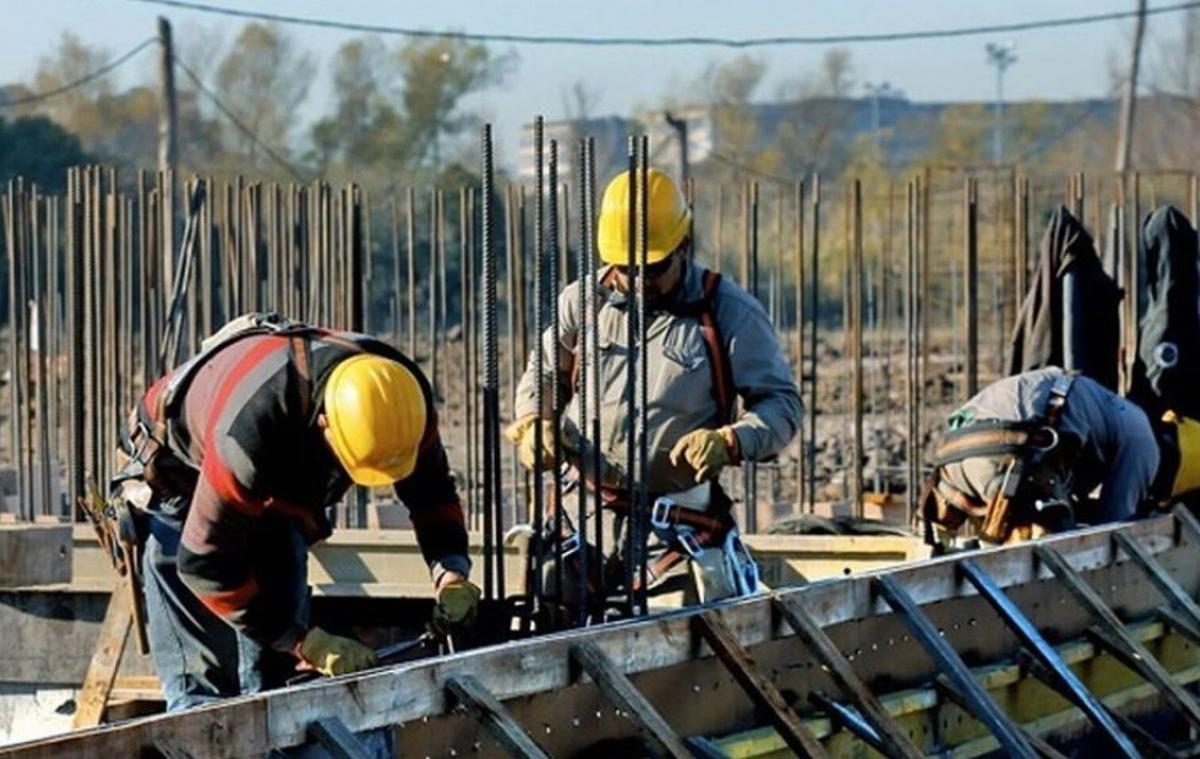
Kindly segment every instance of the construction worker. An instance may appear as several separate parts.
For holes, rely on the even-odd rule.
[[[800,428],[802,409],[797,387],[764,308],[738,285],[694,263],[690,257],[691,210],[673,180],[653,168],[647,172],[646,334],[648,342],[641,354],[646,362],[647,480],[653,532],[648,571],[650,593],[685,583],[664,583],[668,575],[687,581],[686,565],[697,569],[687,600],[713,600],[745,592],[753,583],[754,564],[741,544],[719,476],[724,467],[770,459],[786,447]],[[587,563],[602,576],[605,586],[613,589],[625,570],[623,544],[630,511],[625,472],[628,385],[625,353],[627,309],[632,307],[629,226],[630,177],[626,171],[613,178],[603,196],[596,237],[602,265],[593,283],[572,282],[559,296],[560,330],[556,336],[551,328],[543,335],[545,407],[536,407],[534,355],[516,391],[515,420],[505,432],[526,468],[540,461],[549,468],[556,437],[584,487],[601,487],[607,556]],[[578,374],[582,291],[596,300],[598,366],[589,380],[600,382],[600,473],[593,472],[580,432],[584,428],[575,403],[567,403],[559,430],[554,427],[550,388],[558,380],[570,398]],[[563,603],[569,607],[576,596],[569,572]],[[574,535],[564,534],[556,538],[573,546]],[[741,414],[735,414],[736,397],[743,399]],[[542,450],[536,449],[540,426]],[[546,588],[557,586],[547,575]]]
[[[986,387],[952,415],[937,452],[934,471],[923,495],[920,512],[929,543],[942,547],[967,521],[974,524],[979,539],[990,544],[1016,542],[1071,528],[1077,523],[1097,524],[1132,519],[1159,493],[1172,493],[1180,459],[1168,441],[1165,455],[1160,455],[1160,441],[1143,410],[1090,378],[1051,367],[1004,378]],[[1088,498],[1097,485],[1101,486],[1097,502]]]
[[[152,385],[131,416],[130,434],[123,446],[129,462],[116,479],[124,498],[140,514],[145,595],[152,654],[169,710],[276,686],[298,667],[333,676],[374,666],[375,652],[355,639],[329,633],[310,622],[306,566],[307,547],[332,533],[325,509],[339,501],[352,483],[372,487],[391,485],[409,510],[436,592],[435,627],[444,631],[472,622],[480,590],[471,584],[462,510],[440,438],[429,383],[412,361],[381,341],[357,334],[331,331],[283,320],[272,314],[254,314],[239,318],[208,340],[196,357]]]

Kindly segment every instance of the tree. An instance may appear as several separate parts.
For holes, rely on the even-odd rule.
[[[411,41],[394,52],[394,56],[402,83],[400,98],[406,125],[406,136],[417,161],[431,161],[435,171],[440,167],[442,138],[455,136],[479,122],[474,114],[460,109],[461,100],[470,94],[501,82],[514,67],[516,59],[513,53],[494,57],[485,45],[451,37]]]
[[[275,151],[285,153],[298,108],[307,95],[316,67],[311,55],[297,47],[291,37],[276,25],[248,23],[241,31],[217,68],[216,80],[218,93],[224,103],[246,127],[249,135],[235,129],[226,129],[226,149],[238,162],[239,167],[249,166],[261,171],[266,157],[260,145],[265,144]]]
[[[87,163],[93,160],[82,148],[79,138],[44,116],[18,117],[10,122],[0,118],[0,182],[4,183],[15,177],[21,177],[48,192],[61,192],[65,191],[66,169],[72,166]]]

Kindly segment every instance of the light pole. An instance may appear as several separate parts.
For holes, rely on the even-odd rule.
[[[995,118],[993,137],[993,162],[997,164],[1002,163],[1004,156],[1003,117],[1004,104],[1003,89],[1003,79],[1007,68],[1016,62],[1015,43],[1010,41],[1002,44],[987,42],[986,49],[988,63],[996,67],[996,85]]]
[[[879,153],[881,146],[881,125],[880,98],[895,94],[889,82],[878,83],[866,82],[862,85],[872,100],[872,132],[876,150]]]

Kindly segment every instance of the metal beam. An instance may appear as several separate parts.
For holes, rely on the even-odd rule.
[[[969,713],[987,726],[1009,755],[1033,759],[1036,754],[1020,730],[996,704],[977,682],[959,655],[939,633],[917,604],[893,577],[885,575],[873,579],[873,587],[896,612],[950,683],[961,693]]]
[[[822,692],[817,691],[810,694],[810,701],[819,708],[826,712],[834,723],[844,728],[885,756],[891,756],[889,748],[876,728],[870,723],[854,708],[837,701]]]
[[[1028,728],[1014,722],[1013,724],[1028,743],[1036,754],[1044,759],[1067,759],[1064,755],[1039,736],[1032,733]],[[969,714],[973,713],[972,708],[963,694],[947,676],[943,674],[935,677],[935,685],[937,689],[944,697]]]
[[[1187,594],[1161,563],[1156,560],[1136,539],[1126,534],[1118,532],[1113,534],[1114,541],[1142,571],[1169,603],[1185,615],[1192,624],[1193,628],[1200,626],[1200,607],[1191,596]]]
[[[1200,727],[1200,708],[1193,697],[1171,677],[1170,673],[1133,637],[1113,610],[1107,606],[1096,591],[1075,571],[1058,551],[1049,545],[1039,545],[1034,548],[1036,557],[1050,569],[1076,600],[1092,617],[1097,625],[1090,631],[1097,640],[1134,671],[1156,686],[1173,705],[1194,725]]]
[[[828,756],[821,744],[808,728],[803,724],[771,680],[759,671],[750,655],[740,644],[737,638],[724,624],[714,610],[696,615],[693,619],[693,626],[702,636],[716,655],[755,704],[769,715],[773,724],[789,747],[800,756],[823,757]]]
[[[803,607],[798,598],[775,595],[772,600],[776,610],[826,669],[831,678],[846,697],[850,698],[864,719],[873,727],[886,750],[880,749],[886,755],[916,759],[923,756],[890,716],[833,642]]]
[[[1091,693],[1015,603],[1004,593],[990,576],[969,558],[959,564],[959,571],[992,607],[1004,622],[1018,637],[1034,659],[1051,673],[1058,684],[1056,689],[1078,707],[1106,736],[1121,754],[1128,757],[1137,757],[1139,753],[1129,738],[1122,732],[1102,703]]]
[[[307,732],[310,739],[316,742],[334,759],[370,759],[370,754],[350,731],[341,720],[331,717],[312,722],[309,726]]]
[[[548,756],[526,733],[495,696],[473,677],[469,675],[460,675],[446,679],[445,686],[450,695],[471,712],[510,756],[540,759]]]
[[[608,699],[618,706],[629,720],[659,753],[677,759],[691,759],[692,755],[681,739],[651,703],[636,688],[609,657],[594,643],[585,641],[571,646],[569,650],[570,655],[592,679]]]

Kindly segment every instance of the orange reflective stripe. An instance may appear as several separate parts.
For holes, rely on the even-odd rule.
[[[254,577],[250,577],[244,584],[233,589],[202,594],[198,597],[205,606],[219,616],[224,618],[244,609],[259,591],[257,583]]]

